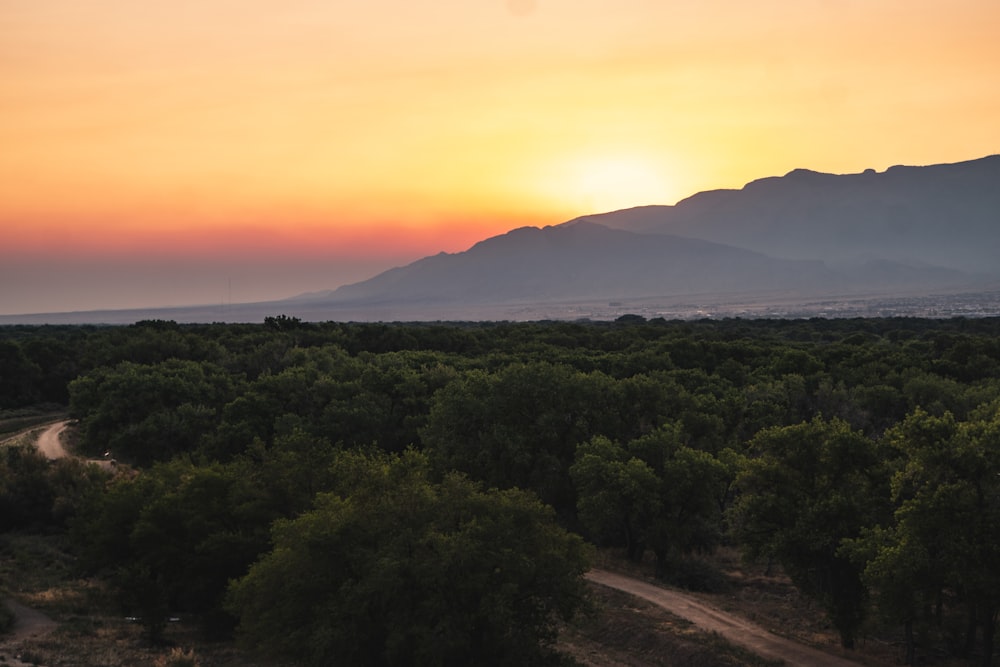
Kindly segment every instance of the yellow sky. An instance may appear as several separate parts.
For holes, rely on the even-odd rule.
[[[246,299],[273,298],[300,291],[294,279],[274,280],[277,268],[312,262],[308,281],[316,281],[323,261],[352,269],[330,270],[328,282],[301,289],[324,289],[439,250],[461,251],[477,240],[525,224],[553,224],[587,213],[652,203],[672,203],[699,190],[733,186],[800,167],[836,172],[966,160],[1000,151],[1000,2],[993,0],[705,0],[698,3],[637,0],[0,0],[0,263],[0,312],[55,309],[60,288],[32,289],[36,281],[16,267],[46,256],[73,257],[65,266],[147,255],[164,265],[156,298],[188,303],[199,296],[197,280],[186,292],[168,290],[170,261],[227,261],[226,273],[245,273]],[[155,292],[114,299],[95,264],[70,280],[86,307],[127,307]],[[276,264],[255,274],[240,262],[270,256]]]

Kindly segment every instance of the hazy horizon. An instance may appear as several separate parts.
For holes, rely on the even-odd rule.
[[[495,0],[479,3],[443,0],[430,7],[394,0],[347,4],[266,0],[157,3],[12,0],[0,9],[5,28],[0,95],[0,315],[254,302],[339,287],[438,252],[461,252],[480,240],[523,226],[550,226],[584,215],[649,204],[670,204],[701,191],[732,187],[799,168],[835,173],[959,162],[1000,152],[1000,89],[995,84],[1000,6],[991,0],[802,3],[797,0],[721,0],[682,6],[638,0]]]

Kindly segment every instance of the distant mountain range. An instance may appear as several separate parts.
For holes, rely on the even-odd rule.
[[[721,304],[738,314],[742,304],[781,304],[782,308],[866,299],[909,299],[963,293],[1000,292],[1000,154],[972,161],[921,167],[893,167],[884,172],[835,175],[797,169],[784,176],[753,181],[741,189],[701,192],[672,206],[648,206],[588,216],[545,228],[524,227],[481,241],[465,252],[438,254],[331,291],[309,293],[278,302],[232,306],[222,319],[254,321],[266,314],[283,313],[311,320],[542,319],[550,317],[601,317],[621,308],[653,314],[669,314]],[[166,310],[161,317],[186,321],[220,320],[217,308]]]
[[[766,178],[751,182],[739,190],[717,190],[699,193],[672,206],[647,206],[584,218],[608,227],[640,233],[670,234],[740,247],[780,258],[822,260],[834,266],[851,267],[867,261],[888,261],[917,268],[937,267],[975,274],[1000,272],[1000,154],[972,161],[923,167],[895,166],[880,174],[871,169],[860,174],[834,175],[798,169],[782,177]]]
[[[923,167],[892,167],[886,171],[844,175],[825,174],[799,169],[781,177],[757,179],[741,189],[702,192],[671,206],[648,206],[589,216],[547,228],[522,228],[482,241],[463,253],[435,255],[330,292],[303,295],[299,300],[350,308],[398,306],[407,310],[496,306],[508,307],[617,301],[660,303],[680,298],[712,301],[768,298],[789,301],[978,289],[996,285],[1000,277],[1000,159],[1000,155],[967,162]]]

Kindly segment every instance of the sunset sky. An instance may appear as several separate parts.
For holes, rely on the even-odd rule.
[[[0,0],[0,314],[258,301],[336,287],[440,251],[457,252],[484,238],[524,225],[558,224],[579,215],[647,204],[671,204],[700,190],[734,186],[801,167],[839,173],[966,160],[1000,152],[1000,1],[984,0],[483,0]]]

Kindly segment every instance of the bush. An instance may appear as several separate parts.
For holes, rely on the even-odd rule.
[[[678,558],[672,559],[665,569],[664,580],[672,585],[688,590],[700,592],[720,593],[726,590],[727,582],[722,573],[710,562],[695,558]]]

